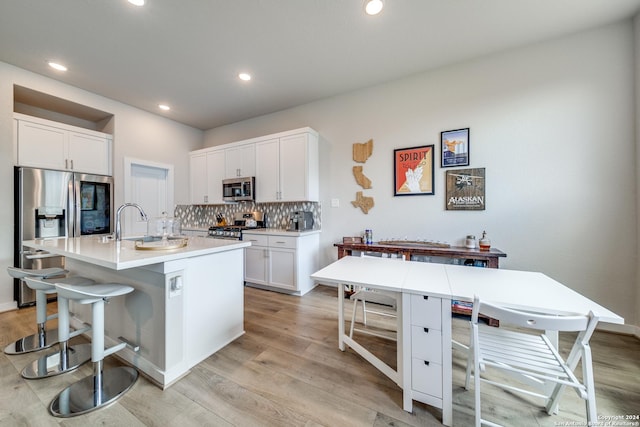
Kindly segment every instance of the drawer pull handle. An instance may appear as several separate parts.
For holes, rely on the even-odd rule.
[[[424,364],[427,366],[429,366],[430,362],[428,361],[424,361]]]
[[[429,296],[425,295],[423,295],[423,299],[426,300],[428,300]]]
[[[425,333],[429,333],[429,328],[425,328],[427,327],[423,328],[423,329]]]

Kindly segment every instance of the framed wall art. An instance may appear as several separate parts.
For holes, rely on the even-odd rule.
[[[399,149],[394,149],[394,196],[419,195],[434,195],[434,145],[423,146]]]
[[[469,146],[470,128],[465,128],[463,129],[453,130],[441,132],[441,167],[468,166],[469,164]]]
[[[459,169],[446,171],[446,210],[485,210],[485,168],[475,168],[471,169]]]

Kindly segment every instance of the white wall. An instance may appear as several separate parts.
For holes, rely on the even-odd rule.
[[[203,132],[160,116],[154,115],[121,103],[61,83],[55,80],[0,62],[0,310],[1,311],[15,307],[13,300],[13,284],[6,274],[1,273],[9,265],[13,264],[13,128],[12,120],[13,108],[13,84],[19,85],[114,114],[114,171],[115,193],[114,202],[117,207],[123,203],[123,169],[125,156],[174,165],[175,171],[175,204],[189,203],[188,152],[202,147]]]
[[[205,132],[205,146],[211,146],[303,126],[311,126],[321,134],[322,261],[325,265],[337,257],[333,244],[345,236],[361,234],[365,228],[373,228],[374,238],[389,237],[427,238],[461,245],[464,235],[487,231],[495,246],[508,254],[501,267],[542,271],[624,316],[628,322],[638,325],[636,270],[636,205],[634,105],[634,38],[631,20],[626,22],[428,72],[397,81]],[[470,167],[486,167],[486,212],[453,212],[444,210],[444,171],[436,160],[435,177],[436,196],[393,197],[393,149],[434,143],[439,156],[440,132],[470,126]],[[375,198],[375,207],[366,215],[349,204],[359,189],[352,175],[351,144],[374,139],[374,153],[364,166],[364,172],[373,182],[373,188],[364,193]],[[330,199],[339,198],[340,208],[330,208]]]
[[[637,148],[640,143],[640,58],[640,14],[635,17],[633,24],[634,36],[635,70],[635,124],[636,122],[635,132],[637,144],[636,145],[636,162],[635,169],[637,188],[640,188],[640,175],[638,167],[640,164],[640,150]],[[637,267],[636,298],[636,325],[640,324],[640,267]],[[638,256],[640,249],[640,218],[637,218],[637,233],[636,250]],[[636,197],[637,207],[637,212],[640,212],[640,197]],[[636,266],[638,266],[638,257],[635,258]]]

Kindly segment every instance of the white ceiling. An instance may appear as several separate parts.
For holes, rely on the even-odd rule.
[[[396,79],[448,64],[580,31],[632,17],[640,10],[640,0],[385,0],[385,8],[379,16],[371,17],[363,14],[363,0],[147,0],[146,7],[138,8],[122,0],[0,0],[0,60],[130,105],[163,115],[200,129],[208,129]],[[53,59],[65,63],[69,69],[64,75],[51,69],[44,62]],[[254,76],[251,82],[240,82],[236,76],[241,71],[248,71]],[[165,114],[157,109],[157,103],[169,103],[173,109]]]

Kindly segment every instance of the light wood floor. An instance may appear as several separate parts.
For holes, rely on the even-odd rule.
[[[107,408],[72,419],[59,419],[48,415],[48,404],[63,387],[92,372],[89,364],[75,372],[43,380],[23,380],[18,373],[28,362],[39,357],[41,353],[16,356],[0,355],[0,426],[207,426],[425,426],[440,425],[441,411],[414,401],[414,414],[403,412],[401,389],[352,351],[340,352],[337,347],[337,290],[320,286],[303,297],[294,297],[246,287],[245,335],[201,363],[186,376],[164,392],[142,377],[125,396]],[[640,415],[640,342],[632,337],[597,332],[592,339],[597,396],[598,414],[602,416]],[[584,404],[572,391],[565,393],[558,416],[548,416],[535,400],[484,387],[483,408],[486,417],[503,424],[514,426],[559,426],[568,421],[584,422]],[[473,420],[472,391],[463,390],[465,354],[454,350],[454,405],[453,422],[455,426],[470,426]],[[34,309],[24,309],[0,314],[0,344],[2,348],[15,338],[33,332],[35,315]],[[384,360],[395,366],[395,343],[371,337],[366,343]],[[454,319],[454,339],[467,342],[467,321]],[[561,336],[561,349],[568,346],[569,339]],[[117,363],[112,356],[106,365]]]

